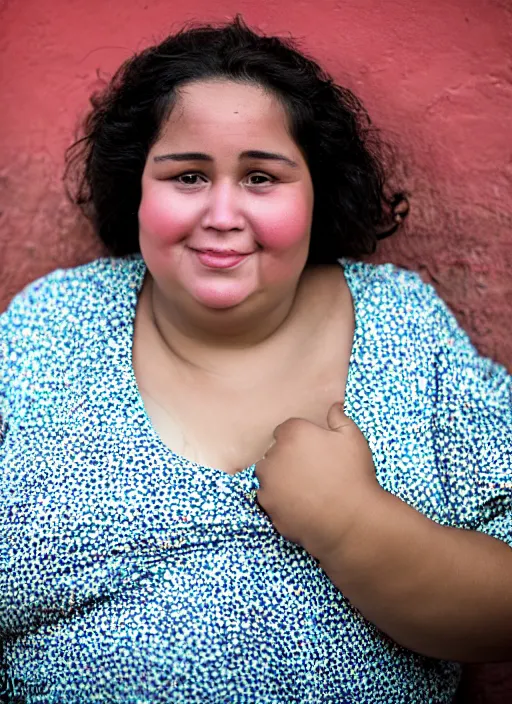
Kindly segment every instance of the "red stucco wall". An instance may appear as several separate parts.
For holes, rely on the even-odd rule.
[[[398,145],[403,161],[399,176],[412,194],[412,211],[406,231],[384,243],[375,261],[387,260],[421,271],[454,310],[480,351],[512,368],[512,338],[510,320],[512,312],[512,136],[512,0],[286,0],[259,2],[255,0],[188,0],[185,14],[174,1],[155,0],[0,0],[0,311],[24,284],[53,269],[85,262],[103,252],[66,202],[60,180],[64,149],[99,77],[109,73],[135,49],[142,48],[190,19],[225,20],[240,11],[248,23],[268,33],[290,33],[335,76],[362,96],[375,120]],[[465,702],[512,702],[512,675],[502,666],[470,670]]]

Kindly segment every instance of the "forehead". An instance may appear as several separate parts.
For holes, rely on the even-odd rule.
[[[289,134],[287,116],[285,110],[276,97],[268,94],[261,87],[228,81],[212,80],[192,83],[180,88],[175,105],[162,130],[162,137],[167,140],[194,137],[218,139],[221,135],[224,141],[232,138],[267,139],[294,144]]]

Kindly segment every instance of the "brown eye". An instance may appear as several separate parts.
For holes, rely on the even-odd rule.
[[[177,182],[182,185],[189,186],[193,186],[198,185],[197,181],[192,183],[189,179],[196,179],[202,175],[195,172],[187,172],[170,179]],[[180,179],[188,179],[184,181],[180,181]]]
[[[188,187],[192,187],[200,185],[200,181],[196,180],[202,178],[204,183],[207,179],[199,172],[186,172],[171,178],[170,180],[175,182],[182,186]],[[250,179],[260,179],[259,182],[253,182],[248,184],[252,186],[264,186],[269,185],[277,181],[277,179],[269,175],[262,172],[252,172],[246,177]]]
[[[261,172],[253,172],[247,177],[252,178],[264,179],[266,181],[263,183],[254,183],[250,185],[265,185],[273,183],[277,180],[273,177]]]

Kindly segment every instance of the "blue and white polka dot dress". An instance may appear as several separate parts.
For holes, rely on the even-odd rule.
[[[306,552],[282,538],[256,504],[254,465],[233,476],[184,459],[167,448],[153,430],[139,394],[130,361],[136,301],[146,269],[141,256],[101,259],[79,268],[57,271],[24,289],[0,318],[0,626],[4,685],[12,702],[31,704],[295,704],[440,704],[451,701],[459,676],[459,665],[423,657],[398,646],[355,611]],[[437,522],[485,532],[512,545],[512,379],[501,366],[479,356],[433,288],[413,273],[391,266],[340,260],[354,300],[356,327],[344,407],[368,439],[380,484]]]

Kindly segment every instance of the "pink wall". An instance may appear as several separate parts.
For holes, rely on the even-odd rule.
[[[255,0],[188,0],[186,13],[178,12],[178,3],[167,0],[0,0],[0,310],[24,284],[55,268],[88,261],[102,252],[89,232],[66,203],[60,179],[65,147],[69,144],[78,116],[86,111],[87,97],[98,83],[97,75],[106,75],[133,52],[179,28],[185,20],[225,20],[240,11],[249,24],[269,33],[290,33],[335,76],[362,96],[375,120],[398,145],[405,164],[400,175],[412,195],[412,210],[407,230],[385,243],[375,261],[387,260],[421,271],[451,306],[481,352],[512,368],[512,336],[509,329],[512,312],[512,197],[512,3],[508,0],[287,0],[259,2]],[[486,668],[471,671],[473,694],[464,695],[464,702],[512,702],[512,674],[507,678],[503,667]]]

